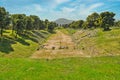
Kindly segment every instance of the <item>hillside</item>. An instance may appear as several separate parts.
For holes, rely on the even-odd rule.
[[[40,30],[42,31],[29,31],[24,35],[19,35],[18,38],[16,38],[12,35],[12,31],[10,30],[6,30],[4,33],[4,37],[2,38],[0,38],[1,42],[0,40],[0,57],[20,57],[18,58],[23,57],[27,57],[31,55],[38,47],[38,43],[40,44],[44,43],[44,40],[45,42],[48,37],[49,37],[50,33],[46,31]]]
[[[119,47],[120,43],[120,33],[119,35],[120,29],[118,28],[112,28],[112,30],[110,31],[102,31],[102,29],[88,30],[79,30],[75,33],[71,34],[73,40],[76,44],[76,47],[81,50],[82,50],[84,54],[86,54],[90,56],[111,56],[120,55],[120,45]],[[70,30],[67,31],[71,32]]]
[[[0,80],[120,80],[120,0],[0,0]]]
[[[102,31],[101,29],[89,30],[82,30],[66,29],[61,29],[56,32],[56,34],[55,34],[48,39],[46,43],[44,43],[45,47],[35,52],[31,57],[32,58],[40,59],[43,58],[48,59],[46,58],[52,59],[56,58],[60,58],[77,57],[92,57],[109,56],[113,56],[120,55],[120,50],[119,52],[120,47],[119,44],[120,38],[118,34],[120,30],[120,29],[114,28],[110,31]]]
[[[74,21],[63,18],[59,18],[61,19],[58,19],[54,22],[57,23],[58,25],[69,24],[73,22]]]
[[[47,80],[51,79],[56,80],[80,80],[78,79],[85,80],[119,80],[120,78],[119,76],[120,72],[120,56],[115,56],[120,54],[119,50],[120,48],[119,44],[120,40],[120,33],[119,35],[120,29],[116,28],[114,28],[110,31],[102,31],[101,29],[89,30],[85,30],[65,29],[59,29],[56,33],[51,35],[51,37],[47,37],[51,34],[45,31],[31,31],[27,34],[23,36],[19,36],[17,40],[12,36],[11,35],[11,31],[9,30],[8,29],[4,35],[4,38],[0,44],[0,68],[0,80],[8,80],[6,79],[13,80],[40,80],[38,79]],[[56,48],[52,50],[52,45],[57,46],[59,45],[58,41],[59,41],[58,37],[60,38],[62,42],[63,44],[61,45],[66,45],[67,42],[71,42],[68,46],[69,46],[70,49],[63,49],[59,50],[59,47],[56,47]],[[72,44],[76,45],[76,50],[80,50],[84,53],[81,55],[76,55],[76,53],[70,54],[70,53],[74,52]],[[47,49],[41,49],[37,51],[36,50],[38,47],[38,42],[42,44],[48,44]],[[7,57],[12,57],[10,58],[5,58]],[[46,56],[46,52],[48,52],[47,54]],[[67,40],[67,41],[64,40],[68,39]],[[65,36],[67,37],[63,37],[64,36]],[[61,39],[62,36],[63,38]],[[51,52],[48,51],[50,50]],[[33,56],[32,58],[30,57]],[[71,41],[72,38],[72,42]]]
[[[37,50],[38,46],[42,45],[42,44],[45,45],[45,49],[44,47],[42,51],[40,48],[40,51],[36,52],[35,57],[40,56],[41,58],[46,55],[46,58],[51,56],[52,57],[62,57],[62,56],[67,57],[73,57],[77,56],[82,57],[99,56],[111,56],[120,55],[120,50],[119,52],[120,46],[120,39],[119,35],[120,29],[118,28],[114,28],[110,31],[102,31],[101,29],[89,30],[81,30],[67,29],[63,29],[59,30],[54,34],[47,40],[48,36],[49,38],[50,33],[47,32],[42,30],[43,31],[30,31],[28,32],[24,35],[19,35],[17,39],[12,36],[11,34],[11,30],[7,30],[4,32],[4,36],[5,37],[1,38],[0,47],[0,56],[3,57],[29,57]],[[62,48],[63,46],[63,49],[59,49],[60,47]],[[52,50],[53,46],[55,49]],[[52,56],[54,53],[56,54],[53,56]],[[40,54],[40,53],[44,53],[44,54]],[[48,54],[52,54],[52,55],[50,55]],[[47,47],[47,51],[46,49]],[[47,54],[45,54],[46,52]],[[58,54],[59,52],[59,56]],[[74,56],[73,54],[74,52]],[[39,45],[38,44],[39,42]]]

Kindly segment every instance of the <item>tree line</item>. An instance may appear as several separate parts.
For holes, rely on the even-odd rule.
[[[76,29],[81,28],[85,29],[90,28],[99,28],[97,27],[102,28],[106,31],[106,30],[110,30],[110,27],[114,25],[119,26],[120,26],[120,21],[116,21],[115,23],[114,15],[115,17],[115,13],[111,12],[103,12],[99,14],[95,12],[89,15],[88,16],[85,21],[83,20],[74,21],[70,24],[68,25],[66,24],[62,26],[66,27],[75,28]]]
[[[6,9],[4,7],[0,7],[0,34],[2,37],[4,29],[11,29],[13,34],[14,32],[16,35],[16,36],[20,34],[24,34],[26,31],[33,30],[46,30],[50,32],[53,32],[54,28],[59,26],[57,25],[59,24],[54,23],[56,22],[51,22],[48,20],[47,19],[43,21],[44,20],[40,20],[40,18],[38,16],[34,15],[26,16],[28,15],[22,14],[9,14],[8,10],[7,12]],[[96,28],[100,27],[104,29],[105,30],[110,30],[110,27],[114,25],[116,26],[120,26],[120,21],[116,21],[115,23],[114,15],[115,17],[115,13],[111,12],[103,12],[99,14],[95,12],[89,15],[88,16],[85,21],[83,20],[74,21],[70,24],[66,24],[62,25],[63,27],[68,28],[80,29],[81,28],[85,29],[92,28]]]
[[[56,23],[52,22],[50,22],[50,21],[46,19],[45,21],[39,19],[41,18],[37,17],[39,16],[33,15],[28,16],[24,14],[9,14],[8,10],[7,12],[6,9],[4,7],[0,7],[0,34],[2,37],[4,29],[11,29],[13,34],[14,32],[16,34],[16,38],[18,34],[24,34],[26,31],[31,30],[49,30],[47,31],[52,32],[57,25]]]

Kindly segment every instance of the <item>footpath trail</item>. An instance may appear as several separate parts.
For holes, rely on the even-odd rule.
[[[74,57],[80,57],[84,56],[82,52],[80,50],[76,49],[75,43],[72,41],[71,36],[68,35],[63,33],[60,31],[56,31],[56,33],[49,38],[46,43],[41,46],[41,49],[37,50],[35,53],[34,52],[30,58],[40,59],[43,58],[49,59],[58,58]]]

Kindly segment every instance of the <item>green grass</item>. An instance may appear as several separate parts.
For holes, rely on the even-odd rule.
[[[78,31],[76,29],[68,28],[67,30],[70,35],[71,33],[71,35],[75,33],[76,32]]]
[[[82,33],[80,33],[73,35],[78,47],[78,48],[83,50],[83,52],[91,55],[105,55],[109,54],[114,55],[119,55],[120,53],[120,29],[113,28],[111,31],[102,31],[101,29],[89,30],[84,30],[84,32]],[[90,32],[90,36],[86,36],[84,35],[89,34]],[[77,38],[76,40],[75,38],[76,36]],[[83,37],[84,36],[86,37]]]
[[[66,34],[71,35],[78,31],[77,29],[68,28],[64,29],[66,28],[60,28],[59,30]]]
[[[36,49],[38,47],[38,43],[41,44],[45,42],[50,35],[51,34],[45,31],[37,31],[29,32],[25,35],[18,36],[18,39],[16,39],[12,36],[11,35],[11,31],[9,30],[4,33],[4,38],[1,39],[0,46],[0,80],[120,80],[120,56],[108,56],[84,58],[81,57],[77,58],[67,58],[57,59],[53,59],[47,60],[49,59],[43,59],[37,60],[28,58]],[[80,30],[66,29],[59,29],[63,32],[72,36],[73,40],[77,43],[77,45],[81,50],[87,54],[93,53],[92,54],[92,55],[96,55],[96,53],[99,53],[99,55],[106,54],[120,54],[120,29],[115,29],[115,28],[110,31],[103,32],[101,29],[91,30],[85,30],[81,33],[75,33]],[[84,36],[89,33],[93,36]]]
[[[3,57],[13,57],[11,58],[16,57],[22,57],[20,58],[24,57],[28,57],[35,52],[38,47],[38,43],[41,44],[45,42],[50,35],[51,34],[46,31],[41,30],[43,31],[35,31],[31,32],[33,31],[29,31],[24,35],[22,35],[18,36],[17,40],[16,38],[13,38],[15,37],[11,35],[12,33],[12,31],[11,30],[7,30],[4,32],[4,36],[5,37],[1,38],[0,45],[0,56]]]
[[[110,31],[105,31],[107,32],[100,31],[98,32],[96,37],[95,38],[96,45],[99,49],[100,48],[104,50],[104,53],[116,54],[120,54],[120,50],[119,52],[120,48],[120,36],[119,32],[120,34],[120,29],[113,29]]]
[[[48,60],[48,61],[43,59],[41,60],[24,59],[6,58],[0,58],[0,80],[119,80],[120,78],[120,58],[119,56],[117,57],[108,57],[90,58],[76,58],[58,59]]]

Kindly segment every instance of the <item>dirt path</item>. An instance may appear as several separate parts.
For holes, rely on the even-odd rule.
[[[37,58],[35,59],[44,58],[48,58],[46,59],[50,58],[48,59],[57,58],[61,58],[70,57],[74,57],[83,56],[83,53],[79,50],[75,49],[75,43],[72,41],[71,36],[65,34],[60,31],[56,31],[56,34],[52,35],[49,39],[42,47],[43,48],[39,50],[34,53],[31,57],[32,58]]]

